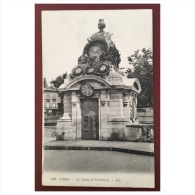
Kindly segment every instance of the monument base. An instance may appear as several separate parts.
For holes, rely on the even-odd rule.
[[[64,114],[63,117],[58,120],[57,119],[56,132],[56,140],[62,141],[63,140],[76,140],[76,129],[75,125],[72,125],[72,122],[70,117],[66,114]]]
[[[129,124],[131,125],[126,125],[125,132],[125,139],[128,141],[135,141],[148,142],[152,142],[154,141],[154,137],[153,124]]]
[[[133,124],[131,125],[126,125],[125,132],[125,137],[126,141],[141,141],[142,131],[142,125],[137,124]]]

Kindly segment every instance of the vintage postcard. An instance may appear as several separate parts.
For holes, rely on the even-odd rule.
[[[139,188],[155,188],[155,157],[154,153],[155,143],[154,107],[153,86],[153,9],[116,9],[92,10],[45,10],[41,11],[42,78],[42,186],[104,187]]]

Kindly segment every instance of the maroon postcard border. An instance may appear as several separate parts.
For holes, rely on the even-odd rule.
[[[35,191],[160,191],[160,4],[35,4]],[[153,51],[154,59],[153,57],[154,67],[154,83],[154,121],[155,137],[154,141],[155,159],[155,188],[118,188],[114,187],[110,188],[104,187],[66,187],[46,186],[42,186],[41,182],[42,172],[42,97],[42,84],[43,80],[42,75],[42,50],[41,17],[41,11],[46,10],[112,10],[115,9],[153,9]]]

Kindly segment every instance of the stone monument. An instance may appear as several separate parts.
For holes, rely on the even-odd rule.
[[[64,116],[57,121],[56,132],[56,140],[59,137],[65,140],[117,140],[126,141],[139,138],[140,130],[139,122],[137,119],[137,96],[141,90],[140,81],[136,78],[132,78],[128,79],[119,69],[119,65],[121,61],[119,52],[111,38],[111,34],[104,31],[106,25],[103,19],[100,19],[98,25],[99,31],[88,38],[82,54],[78,59],[78,64],[73,69],[71,74],[65,79],[63,84],[59,88],[59,94],[63,102],[64,108]]]

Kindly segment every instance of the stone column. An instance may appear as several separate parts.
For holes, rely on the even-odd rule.
[[[133,123],[139,123],[138,119],[137,118],[137,96],[135,92],[131,91],[130,94],[129,100],[130,112],[130,122]]]
[[[121,91],[122,90],[111,90],[110,93],[110,116],[115,116],[119,117],[123,116],[123,95]]]
[[[77,116],[77,98],[76,93],[77,92],[73,91],[71,96],[72,110],[72,125],[76,125],[76,122],[77,118],[76,120]]]
[[[107,92],[104,90],[102,90],[100,96],[100,114],[99,112],[101,126],[100,127],[100,140],[102,136],[102,132],[104,132],[104,129],[107,125],[107,105],[108,107],[107,102]]]
[[[129,102],[130,114],[129,115],[130,123],[133,123],[134,119],[133,110],[133,93],[131,90],[129,98]]]
[[[82,131],[81,133],[82,129],[82,124],[81,109],[81,103],[79,98],[77,98],[77,106],[76,104],[77,113],[76,117],[77,121],[76,126],[77,140],[78,140],[82,139],[81,135],[82,137]]]
[[[71,118],[72,113],[71,110],[71,94],[67,93],[69,94],[64,94],[64,103],[63,101],[64,107],[64,112],[63,117],[58,120],[68,121],[71,122],[72,121]]]
[[[107,92],[107,116],[109,116],[110,110],[109,108],[110,104],[110,95],[108,90]]]
[[[110,96],[109,113],[108,122],[127,122],[130,120],[124,116],[123,101],[123,91],[120,89],[116,89],[114,90],[110,90]]]
[[[56,139],[58,140],[62,140],[57,138],[64,134],[64,140],[75,140],[76,138],[76,125],[72,125],[72,104],[71,99],[72,101],[71,94],[72,93],[65,93],[64,96],[64,114],[62,118],[61,118],[57,121],[56,132]],[[74,119],[74,114],[73,117]]]
[[[130,113],[129,100],[129,92],[128,91],[124,91],[123,94],[123,109],[124,115],[129,121],[130,117]]]

